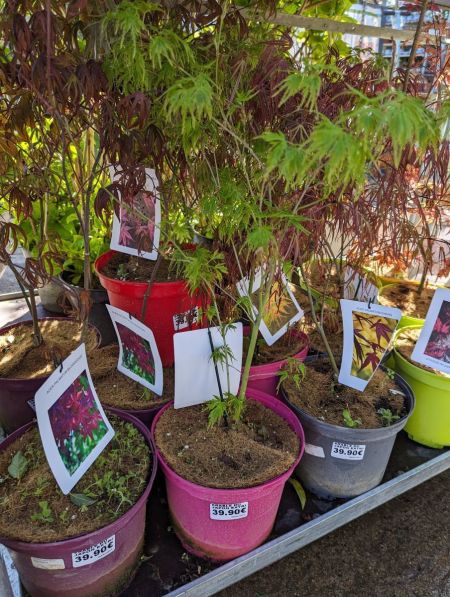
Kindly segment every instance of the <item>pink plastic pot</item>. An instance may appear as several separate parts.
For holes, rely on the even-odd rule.
[[[48,378],[50,376],[45,376],[37,378],[31,379],[0,378],[0,426],[4,429],[6,433],[10,433],[29,422],[35,418],[35,411],[30,405],[30,401],[34,400],[35,393]],[[32,321],[23,321],[3,327],[0,332],[3,333],[13,329],[19,325],[28,324],[31,328]],[[66,317],[46,317],[39,321],[58,320],[68,321]],[[90,326],[97,332],[99,345],[101,342],[101,337],[97,329],[93,326]]]
[[[144,542],[144,536],[147,500],[155,478],[157,467],[154,448],[148,427],[130,415],[122,414],[123,419],[134,424],[145,438],[151,449],[153,458],[152,469],[149,481],[139,500],[124,514],[114,522],[99,530],[74,538],[51,543],[28,543],[0,537],[0,541],[9,549],[26,591],[33,597],[78,597],[113,596],[118,595],[132,579],[138,567]],[[83,564],[87,554],[78,553],[94,547],[101,556],[102,550],[107,551],[107,555],[89,564]],[[29,423],[12,434],[1,444],[1,448],[5,448],[31,427],[34,423]],[[113,544],[114,550],[108,550]]]
[[[204,487],[186,480],[177,474],[165,461],[157,448],[157,454],[160,465],[165,475],[169,507],[175,530],[185,549],[195,555],[218,561],[230,560],[251,551],[267,539],[272,529],[278,509],[285,483],[299,462],[304,450],[304,434],[300,422],[292,411],[279,400],[256,390],[250,388],[247,393],[248,398],[256,400],[273,411],[288,422],[299,438],[300,448],[296,461],[287,472],[273,479],[255,487],[240,489],[219,489]],[[234,504],[233,513],[241,516],[244,510],[245,517],[234,519],[213,519],[212,516],[220,516],[225,510],[219,506]],[[157,414],[152,425],[153,438],[160,416],[174,403],[169,403]]]
[[[252,388],[275,397],[278,395],[277,388],[279,380],[278,372],[284,365],[286,363],[286,359],[270,363],[252,366],[250,369],[248,384],[248,388]],[[308,354],[309,343],[308,338],[303,332],[292,330],[291,333],[296,337],[300,339],[304,342],[304,347],[301,351],[291,356],[302,362],[304,361]]]
[[[185,280],[170,282],[153,282],[148,299],[144,322],[153,331],[161,358],[164,367],[173,365],[174,359],[173,336],[175,332],[191,330],[203,327],[201,323],[195,323],[181,329],[177,329],[176,317],[192,311],[196,308],[204,308],[206,303],[204,297],[198,293],[190,295]],[[123,310],[140,319],[144,296],[148,286],[148,282],[140,282],[124,281],[107,277],[102,271],[116,252],[111,250],[98,257],[95,263],[95,270],[103,287],[107,290],[110,304]]]

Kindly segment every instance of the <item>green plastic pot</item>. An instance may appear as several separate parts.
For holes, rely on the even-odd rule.
[[[414,393],[416,400],[416,406],[404,429],[413,441],[434,448],[442,448],[450,445],[450,379],[425,370],[407,360],[394,348],[394,370],[407,381]],[[420,326],[416,326],[409,326],[409,330]],[[404,331],[408,328],[403,328],[400,332]]]

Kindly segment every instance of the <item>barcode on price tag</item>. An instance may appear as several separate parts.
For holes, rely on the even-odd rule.
[[[72,564],[74,568],[91,564],[107,556],[115,550],[115,534],[109,538],[97,544],[79,552],[72,552]]]
[[[366,446],[364,445],[350,444],[337,442],[333,442],[331,452],[331,456],[339,459],[350,460],[363,460]]]
[[[210,519],[215,520],[234,520],[247,517],[248,515],[248,502],[241,502],[243,503],[227,504],[210,504]]]

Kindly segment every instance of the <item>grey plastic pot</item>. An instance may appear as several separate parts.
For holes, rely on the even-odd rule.
[[[96,531],[68,539],[49,543],[29,543],[0,537],[0,541],[8,547],[25,589],[33,597],[77,597],[114,596],[119,594],[131,581],[138,567],[143,547],[146,515],[146,503],[156,475],[157,463],[154,446],[148,427],[134,417],[122,412],[120,417],[134,425],[141,432],[149,446],[152,454],[152,467],[147,485],[137,502],[126,512],[115,521]],[[32,427],[34,423],[29,423],[8,437],[1,445],[2,451]]]
[[[299,418],[305,432],[305,454],[296,469],[295,473],[305,487],[317,496],[327,499],[355,497],[377,486],[383,478],[397,434],[403,429],[415,406],[415,398],[409,385],[399,376],[395,374],[395,380],[401,391],[406,395],[408,414],[391,426],[374,429],[354,429],[333,425],[322,421],[312,416],[291,402],[283,391],[283,396],[287,404],[292,408]]]

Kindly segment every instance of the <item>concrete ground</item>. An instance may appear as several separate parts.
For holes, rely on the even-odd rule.
[[[450,597],[450,470],[423,484],[271,566],[220,593],[220,597],[270,597],[274,596],[317,597]]]

